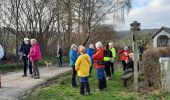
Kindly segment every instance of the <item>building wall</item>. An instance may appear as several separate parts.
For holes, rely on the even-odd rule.
[[[167,32],[163,30],[164,31],[162,31],[153,38],[153,47],[157,47],[157,40],[159,36],[164,35],[168,36],[169,38],[169,47],[170,45],[170,33]]]

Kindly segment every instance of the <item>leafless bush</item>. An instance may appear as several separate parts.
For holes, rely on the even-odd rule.
[[[159,59],[161,57],[166,57],[170,56],[170,48],[159,48],[155,49],[149,49],[144,52],[143,57],[143,61],[144,65],[143,63],[144,67],[143,65],[144,73],[143,72],[145,79],[145,80],[148,84],[150,87],[159,88],[161,87],[161,79],[160,70],[161,72],[160,68]]]

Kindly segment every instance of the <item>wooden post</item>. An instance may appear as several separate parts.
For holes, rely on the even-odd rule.
[[[139,25],[140,27],[140,25],[141,24],[136,21],[134,21],[134,22],[130,24],[131,28],[130,30],[133,31],[133,45],[134,59],[134,90],[137,91],[138,91],[138,56],[139,52],[138,47],[136,36],[138,31],[140,31]]]
[[[134,42],[134,90],[137,91],[138,91],[138,50],[137,43]]]

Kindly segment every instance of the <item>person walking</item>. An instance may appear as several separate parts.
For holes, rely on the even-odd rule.
[[[22,42],[19,52],[20,51],[22,54],[22,58],[24,65],[23,69],[24,75],[23,73],[22,77],[26,77],[27,75],[27,69],[29,66],[29,71],[31,76],[32,74],[32,65],[28,57],[28,55],[30,51],[31,46],[30,41],[28,38],[24,38],[23,44]]]
[[[0,45],[0,63],[1,65],[1,61],[4,56],[4,50],[1,44]]]
[[[123,71],[125,72],[127,68],[127,63],[129,56],[129,49],[126,45],[124,48],[124,50],[120,50],[119,53],[120,55],[121,53],[121,59],[123,67]]]
[[[30,59],[32,63],[33,71],[33,75],[31,77],[35,79],[39,79],[40,77],[40,75],[38,67],[38,63],[41,58],[41,52],[39,44],[38,44],[36,39],[31,39],[31,43],[32,47],[31,46],[30,52],[28,56]]]
[[[116,56],[116,51],[114,47],[113,46],[113,42],[110,42],[109,45],[109,47],[112,53],[112,57],[110,65],[111,69],[112,75],[114,75],[114,63]]]
[[[107,76],[106,79],[109,80],[111,79],[111,72],[110,68],[111,64],[112,54],[111,50],[109,49],[109,45],[107,44],[105,49],[104,52],[104,59],[105,67],[105,71]]]
[[[88,50],[87,48],[86,53],[90,56],[92,64],[91,62],[90,73],[89,77],[90,76],[91,76],[92,69],[93,67],[94,61],[92,57],[94,53],[93,54],[94,46],[93,44],[90,44]]]
[[[89,75],[91,64],[91,59],[89,55],[87,54],[85,54],[85,47],[80,47],[79,50],[80,55],[77,60],[75,64],[75,68],[78,73],[78,75],[80,83],[80,94],[83,95],[85,94],[85,89],[86,87],[86,91],[88,95],[90,95],[90,91],[89,80]]]
[[[101,92],[103,90],[107,87],[106,84],[106,80],[104,70],[105,67],[103,59],[104,59],[104,49],[101,42],[97,42],[95,45],[97,49],[97,51],[93,56],[94,61],[94,65],[97,70],[98,81],[99,83],[98,84],[98,88]]]
[[[75,69],[75,63],[78,57],[77,50],[78,49],[77,45],[73,44],[72,43],[71,48],[69,55],[70,61],[70,65],[72,68],[72,87],[76,87],[77,86],[76,82],[76,78],[77,72]]]
[[[59,44],[58,53],[57,51],[58,59],[58,67],[62,67],[63,62],[62,64],[62,62],[63,50]]]

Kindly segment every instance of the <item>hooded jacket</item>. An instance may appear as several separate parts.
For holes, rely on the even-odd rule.
[[[89,55],[87,54],[81,54],[78,58],[75,64],[75,68],[78,73],[78,76],[81,77],[85,77],[89,76],[89,72],[91,64],[91,60]]]
[[[93,65],[94,62],[93,57],[92,59],[94,52],[93,54],[93,49],[89,48],[88,48],[86,52],[90,57]]]
[[[4,51],[2,45],[0,43],[0,61],[2,59],[4,55]]]
[[[97,68],[104,68],[105,67],[104,64],[104,60],[103,62],[104,56],[104,48],[101,48],[97,50],[97,51],[93,56],[94,62],[94,66]]]
[[[39,61],[41,58],[41,53],[39,44],[35,44],[31,47],[29,55],[31,61]]]
[[[78,55],[75,50],[70,50],[69,56],[70,60],[70,65],[72,65],[70,66],[75,65],[75,63],[78,57]]]

